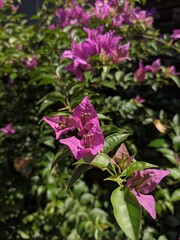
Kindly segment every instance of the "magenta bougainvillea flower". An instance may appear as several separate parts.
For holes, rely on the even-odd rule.
[[[121,171],[125,170],[131,163],[134,157],[134,155],[130,156],[126,147],[124,143],[122,143],[119,148],[116,152],[111,162],[115,164],[119,169]]]
[[[20,6],[21,5],[16,5],[12,4],[11,7],[12,11],[17,12]]]
[[[56,29],[56,28],[55,24],[50,24],[50,26],[49,24],[47,28],[50,30],[52,30]]]
[[[121,15],[118,16],[113,18],[112,20],[112,24],[115,28],[119,28],[123,23],[124,21],[124,17]]]
[[[71,64],[67,66],[67,69],[72,72],[76,76],[79,81],[82,81],[83,75],[86,70],[91,68],[92,66],[92,62],[90,59],[91,56],[97,55],[101,58],[103,62],[109,61],[112,63],[118,64],[131,59],[128,57],[128,53],[130,45],[129,43],[122,45],[118,44],[122,37],[114,36],[113,32],[112,31],[105,33],[107,34],[102,34],[102,28],[94,29],[92,29],[84,28],[88,35],[87,39],[83,42],[77,43],[72,42],[71,49],[64,52],[61,56],[61,58],[68,58],[73,60]]]
[[[56,10],[56,16],[58,19],[59,24],[58,22],[60,28],[64,28],[65,26],[72,25],[76,25],[87,26],[89,22],[90,17],[89,13],[84,12],[84,9],[78,5],[76,1],[73,1],[72,8],[71,7],[64,9],[65,8],[60,8]]]
[[[145,68],[147,71],[151,71],[153,74],[157,74],[161,69],[161,61],[162,60],[158,59],[156,60],[150,65],[145,66]]]
[[[131,22],[137,22],[135,21],[143,22],[145,23],[147,27],[151,27],[153,23],[153,19],[147,11],[143,10],[142,10],[138,7],[134,8],[133,8],[130,18]]]
[[[37,66],[38,62],[37,61],[36,55],[32,55],[32,56],[24,60],[25,63],[27,68],[31,69]]]
[[[2,9],[4,5],[4,1],[2,0],[0,0],[0,9]]]
[[[139,68],[136,70],[135,75],[134,75],[139,82],[143,82],[144,81],[147,70],[146,69],[143,65],[142,62],[139,62]]]
[[[100,19],[104,19],[108,17],[110,14],[111,8],[109,4],[107,3],[109,2],[105,2],[102,0],[97,0],[95,3],[95,13],[96,17]]]
[[[172,33],[171,38],[175,40],[180,39],[180,29],[174,29],[173,31],[173,35]]]
[[[56,138],[58,140],[60,139],[61,135],[68,133],[70,131],[74,131],[78,126],[78,119],[71,117],[56,116],[54,117],[44,117],[43,120],[51,126],[55,132]]]
[[[104,142],[104,138],[101,130],[99,125],[96,120],[95,118],[94,120],[92,120],[91,124],[86,125],[79,135],[82,135],[78,137],[76,137],[74,136],[69,138],[60,140],[61,143],[66,145],[69,146],[70,149],[75,158],[78,160],[82,158],[90,156],[94,156],[103,148]]]
[[[89,156],[93,157],[103,148],[104,142],[104,137],[100,127],[96,111],[93,106],[90,102],[88,97],[85,97],[77,107],[72,110],[72,115],[68,117],[59,116],[53,117],[43,117],[44,121],[48,123],[52,127],[55,132],[57,141],[58,139],[60,143],[67,145],[70,149],[75,158],[78,160],[81,158]],[[70,135],[62,139],[62,135],[65,134]],[[71,132],[71,134],[68,133]]]
[[[153,18],[150,13],[150,12],[143,10],[142,10],[138,7],[133,8],[131,4],[126,0],[124,2],[124,7],[122,15],[126,24],[130,24],[140,22],[144,23],[147,27],[151,27],[153,23]]]
[[[11,135],[16,133],[16,131],[13,126],[13,123],[9,123],[7,124],[2,128],[0,129],[7,137]]]
[[[138,201],[140,205],[146,209],[154,220],[156,218],[155,203],[154,197],[151,195],[149,195],[156,187],[164,177],[168,175],[171,172],[167,170],[148,169],[144,169],[146,170],[139,171],[135,171],[135,172],[133,177],[128,179],[127,184],[126,186],[130,188],[130,191],[134,194]]]
[[[134,99],[135,103],[138,103],[136,104],[140,103],[144,103],[145,102],[145,98],[144,100],[140,95],[136,95],[136,97]]]

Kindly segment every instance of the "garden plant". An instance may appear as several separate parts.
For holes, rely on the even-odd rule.
[[[94,1],[80,0],[44,0],[40,11],[32,19],[32,24],[29,25],[25,15],[19,13],[21,1],[0,0],[0,105],[1,109],[0,124],[0,188],[1,192],[0,203],[0,239],[94,240],[121,240],[125,239],[136,240],[175,240],[179,239],[180,217],[180,209],[178,203],[180,199],[180,190],[178,186],[180,179],[179,153],[180,148],[179,101],[178,97],[180,84],[178,64],[180,60],[180,29],[172,29],[172,33],[163,33],[155,27],[156,13],[153,9],[146,9],[146,0],[98,0]]]

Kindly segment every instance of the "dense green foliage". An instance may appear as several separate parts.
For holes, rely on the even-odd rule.
[[[56,26],[53,30],[47,27],[51,24],[57,22],[55,11],[60,6],[62,1],[49,1],[45,0],[41,11],[34,17],[35,25],[28,26],[23,16],[10,9],[9,2],[0,10],[0,125],[1,130],[7,123],[12,123],[16,133],[8,136],[0,130],[0,210],[0,239],[33,239],[94,240],[127,239],[122,230],[120,230],[113,215],[113,210],[109,200],[111,194],[118,184],[111,182],[103,181],[107,174],[96,169],[89,169],[67,192],[68,184],[74,169],[74,159],[69,152],[57,159],[58,163],[50,173],[52,161],[60,148],[60,144],[53,136],[52,129],[42,121],[42,117],[59,111],[62,115],[68,114],[70,109],[74,108],[84,97],[88,95],[98,114],[105,137],[116,131],[116,127],[126,129],[131,133],[125,142],[130,153],[135,155],[137,160],[157,165],[164,169],[168,169],[172,172],[155,191],[157,218],[154,222],[145,211],[140,234],[140,239],[147,240],[155,239],[162,240],[177,240],[180,223],[180,208],[178,204],[180,197],[180,190],[178,186],[180,180],[179,161],[180,141],[179,112],[179,78],[177,73],[180,69],[170,73],[169,67],[180,61],[180,40],[173,40],[169,34],[160,35],[158,30],[141,22],[125,23],[116,29],[112,27],[110,18],[100,19],[93,16],[87,26],[92,29],[104,25],[105,33],[113,29],[115,35],[123,37],[121,44],[130,42],[129,55],[131,60],[118,64],[107,61],[97,55],[92,57],[92,68],[85,71],[83,81],[79,83],[75,76],[65,68],[70,63],[70,59],[60,59],[63,52],[71,48],[72,39],[77,42],[85,41],[87,35],[81,25],[69,25],[62,28]],[[161,70],[155,74],[148,70],[143,80],[139,81],[135,74],[141,61],[144,65],[151,65],[156,59],[161,59]],[[33,67],[27,67],[27,58],[31,60],[34,55],[37,62]],[[85,9],[89,9],[89,5],[83,1],[79,1]],[[136,3],[145,1],[131,1],[134,8]],[[109,154],[114,155],[116,149]]]

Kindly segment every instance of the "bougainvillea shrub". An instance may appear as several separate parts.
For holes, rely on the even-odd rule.
[[[179,123],[179,79],[180,71],[178,67],[180,50],[179,29],[172,29],[171,33],[161,34],[160,30],[153,28],[156,17],[151,9],[146,11],[143,1],[100,0],[92,1],[44,1],[42,8],[33,19],[34,25],[28,25],[25,16],[18,14],[21,2],[0,1],[0,104],[1,108],[0,127],[0,159],[1,193],[0,204],[1,208],[0,233],[1,239],[83,239],[142,239],[177,240],[179,236],[180,214],[179,208],[180,192],[178,185],[180,180],[179,169],[180,132]]]

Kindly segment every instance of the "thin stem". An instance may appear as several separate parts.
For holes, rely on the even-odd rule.
[[[155,40],[158,42],[159,42],[165,45],[170,48],[174,49],[175,50],[179,53],[180,53],[180,49],[179,49],[172,45],[172,41],[169,42],[169,43],[162,39],[156,38],[157,37],[153,38],[152,36],[144,35],[142,36],[145,38]]]

